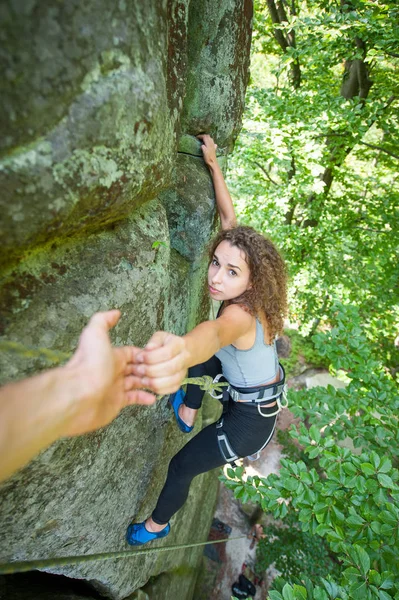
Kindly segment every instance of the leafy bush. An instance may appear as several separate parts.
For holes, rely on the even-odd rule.
[[[311,365],[317,367],[321,367],[328,368],[329,365],[325,355],[318,352],[312,339],[304,336],[294,329],[285,329],[284,334],[288,336],[291,342],[291,350],[289,358],[280,359],[285,369],[287,379],[300,374],[302,365],[301,361],[307,365]]]
[[[316,580],[327,573],[334,573],[338,575],[338,565],[331,555],[327,543],[318,536],[314,536],[302,530],[294,514],[289,513],[284,521],[284,525],[278,524],[272,524],[267,526],[267,537],[258,542],[256,558],[256,570],[260,576],[273,563],[281,576],[291,581],[295,578],[306,576]]]
[[[231,159],[229,185],[235,199],[240,220],[269,234],[285,254],[291,277],[290,317],[306,332],[312,331],[313,323],[328,313],[335,297],[358,306],[369,335],[377,341],[376,350],[387,366],[396,369],[399,365],[399,349],[393,346],[398,324],[398,279],[399,251],[397,233],[399,227],[398,144],[399,131],[398,88],[399,3],[395,0],[348,0],[341,2],[326,0],[295,0],[291,2],[256,0],[250,85],[247,91],[244,125]],[[362,71],[364,80],[372,84],[361,91],[353,85],[352,93],[343,93],[345,86],[353,77],[356,63]]]
[[[342,565],[340,575],[311,582],[302,574],[299,581],[277,582],[269,600],[399,599],[399,442],[398,399],[399,349],[394,344],[398,328],[398,269],[399,189],[397,180],[399,123],[397,78],[399,30],[396,26],[399,15],[397,0],[347,0],[335,3],[329,0],[295,0],[291,2],[256,0],[253,43],[252,80],[248,90],[244,127],[233,154],[230,181],[241,220],[269,234],[285,254],[291,277],[290,318],[307,334],[323,323],[328,331],[313,337],[316,351],[336,370],[343,369],[351,382],[345,389],[317,388],[304,392],[290,392],[290,408],[303,422],[289,434],[303,446],[303,457],[285,457],[279,476],[244,478],[242,470],[230,471],[226,484],[245,502],[251,499],[279,519],[293,518],[301,523],[302,532],[323,538]],[[348,87],[361,71],[364,85]]]
[[[297,584],[270,593],[270,600],[305,598],[317,600],[336,598],[362,600],[399,598],[399,472],[397,468],[399,445],[398,411],[399,401],[395,384],[379,362],[373,356],[372,349],[361,326],[358,308],[350,306],[334,305],[332,331],[315,336],[316,347],[331,361],[333,367],[347,370],[350,382],[346,389],[314,388],[305,392],[290,392],[290,405],[295,416],[306,417],[310,425],[308,430],[303,423],[291,430],[290,435],[304,447],[306,460],[283,459],[279,475],[273,474],[266,478],[249,476],[245,481],[243,469],[229,470],[225,483],[239,499],[259,502],[264,511],[271,512],[276,519],[283,519],[292,514],[301,524],[302,531],[323,538],[342,565],[342,572],[336,581],[323,581],[322,587],[307,583],[312,592]],[[308,460],[318,458],[318,468],[309,467]]]

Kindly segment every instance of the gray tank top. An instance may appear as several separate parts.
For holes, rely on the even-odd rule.
[[[271,345],[264,343],[264,334],[262,326],[258,318],[256,321],[256,335],[254,344],[249,350],[240,350],[231,345],[226,346],[220,349],[216,354],[222,364],[222,371],[224,376],[231,385],[238,387],[254,387],[263,385],[272,380],[276,377],[278,370],[278,359],[275,342]]]

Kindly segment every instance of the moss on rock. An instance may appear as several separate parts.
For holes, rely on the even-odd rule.
[[[238,132],[247,77],[252,3],[248,0],[203,1],[175,0],[68,2],[30,0],[1,8],[3,92],[0,102],[3,137],[0,144],[1,228],[0,334],[6,339],[68,353],[74,350],[82,327],[96,310],[119,308],[123,317],[111,335],[114,343],[144,345],[156,329],[167,329],[181,335],[209,315],[209,301],[204,289],[207,244],[215,225],[214,190],[195,135],[206,130],[216,137],[224,158]],[[123,536],[130,519],[144,519],[153,508],[166,475],[168,461],[187,440],[177,428],[165,398],[152,407],[128,407],[106,428],[78,438],[59,440],[0,487],[1,561],[127,549]],[[90,582],[102,595],[117,600],[131,596],[143,587],[160,600],[175,597],[191,599],[201,550],[184,551],[70,566],[51,571]],[[206,540],[218,486],[216,471],[194,479],[187,503],[172,520],[172,532],[160,545]],[[1,383],[47,368],[45,359],[3,354],[0,358]],[[215,420],[221,407],[218,402],[207,398],[195,430]]]

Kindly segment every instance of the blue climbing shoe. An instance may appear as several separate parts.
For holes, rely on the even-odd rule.
[[[178,413],[180,405],[183,404],[185,393],[181,387],[178,391],[170,395],[169,401],[174,411],[176,421],[180,430],[184,433],[189,433],[193,430],[193,426],[187,425],[180,417]]]
[[[157,533],[151,532],[146,529],[145,525],[145,521],[141,522],[143,523],[138,523],[129,525],[127,529],[126,536],[126,540],[128,544],[133,546],[145,544],[156,539],[160,539],[167,536],[170,531],[170,524],[168,523],[166,527],[161,531]]]

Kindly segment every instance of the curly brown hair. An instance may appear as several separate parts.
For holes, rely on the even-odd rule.
[[[251,276],[251,288],[237,298],[230,300],[227,304],[240,304],[247,308],[250,313],[259,318],[263,323],[266,319],[269,338],[273,341],[277,334],[282,332],[284,319],[287,313],[287,272],[285,263],[273,243],[264,236],[249,226],[238,226],[233,228],[220,231],[212,242],[209,253],[211,261],[218,245],[225,240],[245,253],[245,259],[249,267]]]

